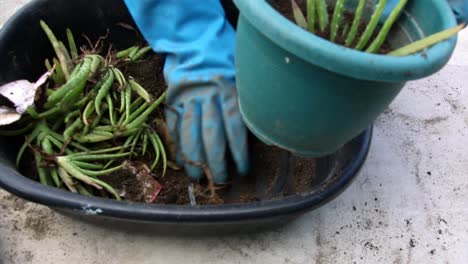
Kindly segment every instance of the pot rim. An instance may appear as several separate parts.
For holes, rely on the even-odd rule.
[[[246,19],[249,23],[270,40],[289,52],[310,63],[324,68],[330,71],[354,78],[375,81],[400,82],[422,78],[437,72],[447,63],[456,45],[457,36],[432,46],[426,50],[424,56],[420,54],[415,54],[403,57],[398,57],[367,53],[338,45],[308,32],[298,26],[275,10],[266,0],[233,0],[240,11],[240,19]],[[439,22],[442,28],[450,28],[456,26],[456,20],[450,7],[446,1],[432,0],[423,0],[434,7],[434,12],[438,12],[443,19]]]
[[[318,207],[331,200],[344,191],[358,174],[367,157],[372,137],[372,126],[355,138],[359,143],[359,150],[352,158],[339,177],[331,177],[319,186],[318,190],[314,190],[309,193],[296,195],[282,199],[255,202],[243,204],[223,205],[204,205],[200,206],[180,205],[164,205],[139,203],[84,196],[56,188],[45,186],[22,175],[14,169],[14,165],[4,159],[0,160],[0,187],[13,194],[30,201],[51,207],[72,210],[85,215],[98,215],[123,219],[160,222],[215,222],[248,220],[294,214]]]

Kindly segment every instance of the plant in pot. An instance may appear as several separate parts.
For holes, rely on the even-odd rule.
[[[246,123],[252,132],[265,142],[304,156],[319,156],[331,153],[371,124],[376,117],[387,107],[403,87],[407,81],[425,77],[441,69],[449,59],[457,39],[451,36],[464,26],[458,26],[448,4],[444,1],[430,0],[399,1],[382,26],[378,25],[387,1],[341,0],[328,2],[329,10],[324,0],[310,1],[260,1],[234,0],[240,12],[237,36],[236,62],[240,109]],[[285,17],[295,18],[299,26]],[[262,98],[261,105],[256,98]],[[430,12],[431,20],[426,19]]]

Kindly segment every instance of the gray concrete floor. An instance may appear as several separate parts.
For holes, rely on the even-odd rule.
[[[428,78],[409,83],[387,111],[377,120],[373,144],[368,160],[357,179],[340,197],[321,208],[305,215],[295,222],[279,230],[260,234],[205,238],[173,238],[106,230],[88,225],[59,215],[47,208],[21,200],[0,190],[0,256],[4,263],[206,263],[436,263],[468,263],[468,112],[466,108],[468,100],[468,29],[461,34],[455,54],[449,64],[440,72]],[[28,0],[0,0],[0,25],[19,7]]]

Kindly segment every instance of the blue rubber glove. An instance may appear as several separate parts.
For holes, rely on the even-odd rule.
[[[200,167],[191,166],[195,163],[208,164],[216,184],[221,184],[227,181],[226,157],[227,143],[228,143],[239,174],[246,174],[248,170],[247,132],[239,112],[235,79],[234,55],[235,43],[235,32],[226,19],[220,0],[124,0],[139,29],[155,52],[167,54],[164,74],[168,87],[167,103],[174,108],[166,110],[166,119],[173,138],[178,145],[177,161],[185,166],[187,173],[195,180],[202,178],[204,173]]]
[[[467,23],[468,21],[468,0],[447,0],[452,9],[455,16],[457,20],[457,23]],[[384,22],[389,15],[396,6],[398,4],[399,0],[388,0],[380,22]]]

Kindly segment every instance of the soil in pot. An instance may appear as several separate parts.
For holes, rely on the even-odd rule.
[[[228,169],[231,181],[223,186],[214,186],[209,180],[205,179],[200,182],[192,182],[182,169],[171,161],[166,175],[162,177],[151,174],[146,164],[151,164],[151,160],[134,160],[130,161],[120,160],[130,163],[126,168],[98,178],[111,185],[125,200],[137,202],[147,202],[161,204],[194,205],[245,203],[256,201],[275,199],[308,191],[315,185],[315,160],[295,157],[286,151],[271,146],[267,146],[252,136],[250,138],[251,170],[250,175],[243,177],[236,175],[235,167],[229,156],[227,158],[229,162]],[[153,53],[147,55],[145,59],[136,62],[128,63],[124,62],[116,65],[126,76],[131,76],[156,98],[166,90],[163,74],[164,57]],[[170,142],[167,129],[163,126],[157,125],[165,122],[152,122],[168,151],[169,160],[173,161],[176,147]],[[39,178],[35,169],[33,156],[30,152],[23,160],[21,168],[24,175],[30,175],[35,181]],[[164,121],[164,107],[159,107],[152,115],[152,119]],[[113,47],[104,38],[101,50],[101,55],[107,58],[109,47]],[[94,196],[112,198],[108,193],[87,188]],[[144,46],[145,42],[140,39],[135,43]],[[115,147],[123,143],[116,139]]]
[[[290,1],[271,1],[271,6],[277,10],[277,11],[290,20],[295,23],[294,17],[293,15],[292,6]],[[351,46],[355,46],[361,37],[364,32],[366,28],[366,22],[361,19],[356,36],[354,42]],[[345,42],[344,31],[345,27],[340,27],[334,42],[339,45],[345,46]],[[346,11],[344,14],[342,24],[345,25],[352,25],[354,18],[354,13]],[[314,34],[324,39],[328,40],[330,35],[330,25],[323,31],[317,30]],[[380,48],[377,53],[380,54],[386,54],[390,52],[391,48],[388,42],[389,41],[385,41]],[[307,14],[307,0],[296,0],[296,1],[303,13],[303,14]],[[330,18],[333,17],[334,10],[334,6],[328,6],[328,14]],[[375,38],[379,31],[378,29],[374,31],[374,34],[371,39]]]

